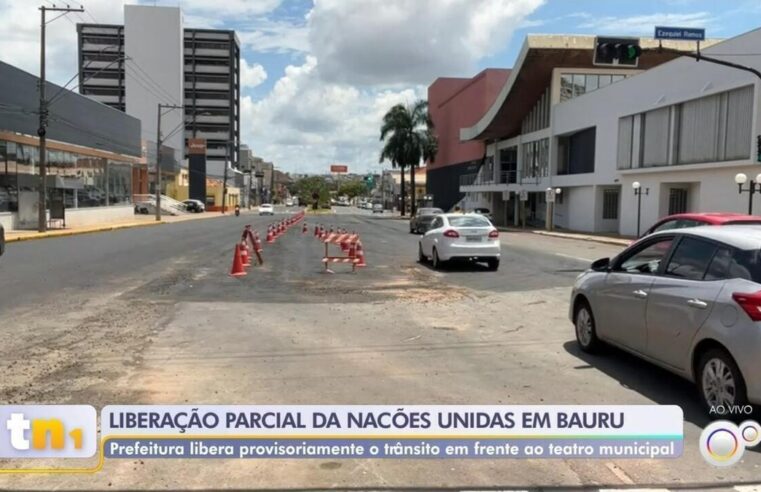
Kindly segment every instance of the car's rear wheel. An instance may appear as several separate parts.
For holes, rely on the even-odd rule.
[[[594,353],[599,351],[601,343],[596,334],[596,328],[594,316],[588,303],[584,300],[578,303],[575,313],[574,318],[575,331],[578,344],[583,351],[589,353]]]
[[[705,352],[700,359],[696,376],[702,402],[708,411],[717,406],[723,406],[727,408],[733,405],[743,405],[747,404],[746,388],[743,377],[733,358],[723,348],[714,348]]]
[[[488,259],[487,262],[488,269],[491,271],[497,271],[499,267],[500,263],[500,261],[497,257],[492,259]]]
[[[427,258],[424,254],[422,248],[422,246],[419,242],[419,247],[418,262],[421,263],[425,263],[427,262]]]
[[[434,247],[432,251],[432,265],[434,269],[440,269],[442,265],[442,263],[440,259],[436,248]]]

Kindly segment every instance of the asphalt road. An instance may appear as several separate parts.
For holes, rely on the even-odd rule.
[[[760,454],[752,452],[731,470],[705,466],[696,446],[700,428],[707,423],[689,383],[616,350],[596,358],[578,352],[567,316],[568,294],[574,279],[594,258],[614,255],[620,247],[519,233],[503,233],[503,258],[499,272],[488,272],[483,266],[454,266],[439,272],[417,263],[417,237],[407,233],[407,222],[354,209],[338,209],[336,214],[307,218],[308,234],[295,227],[274,244],[265,246],[264,265],[250,268],[247,277],[229,277],[233,246],[245,223],[262,232],[272,218],[247,215],[12,244],[0,261],[0,332],[4,340],[0,362],[0,400],[7,403],[87,403],[97,406],[120,403],[390,404],[678,404],[685,410],[685,456],[669,462],[565,460],[348,460],[339,462],[272,460],[194,462],[110,460],[99,474],[84,476],[0,476],[0,487],[33,488],[147,488],[422,487],[629,486],[726,484],[759,480]],[[362,236],[368,267],[352,274],[347,265],[335,265],[333,274],[322,273],[323,246],[311,236],[315,221],[356,231]]]

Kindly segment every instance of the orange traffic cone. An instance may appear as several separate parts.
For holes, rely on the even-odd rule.
[[[356,257],[359,261],[357,262],[355,266],[359,267],[363,267],[367,266],[365,262],[365,258],[363,250],[361,241],[357,241],[356,246]]]
[[[239,250],[241,258],[241,261],[244,267],[246,267],[251,266],[251,262],[249,253],[248,252],[248,247],[245,241],[242,241]]]
[[[272,226],[268,226],[266,240],[267,243],[274,243],[274,236]]]
[[[316,224],[314,228],[314,237],[318,237],[319,233],[319,226]]]
[[[304,222],[302,228],[302,234],[307,234],[308,232],[308,227],[306,222]]]
[[[233,262],[231,270],[230,275],[235,277],[244,276],[247,274],[245,270],[244,266],[241,261],[240,246],[237,242],[235,246]]]

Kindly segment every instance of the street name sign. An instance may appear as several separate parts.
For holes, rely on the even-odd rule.
[[[697,41],[701,41],[705,40],[705,28],[676,27],[656,26],[655,31],[654,38],[664,40],[676,40]]]

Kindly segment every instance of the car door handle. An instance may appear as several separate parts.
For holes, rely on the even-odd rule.
[[[634,291],[633,290],[633,295],[638,298],[645,299],[643,298],[647,298],[648,294],[646,291],[639,289]]]
[[[700,309],[704,309],[708,307],[707,303],[701,300],[697,299],[691,299],[687,301],[687,303],[690,307],[692,307]]]

